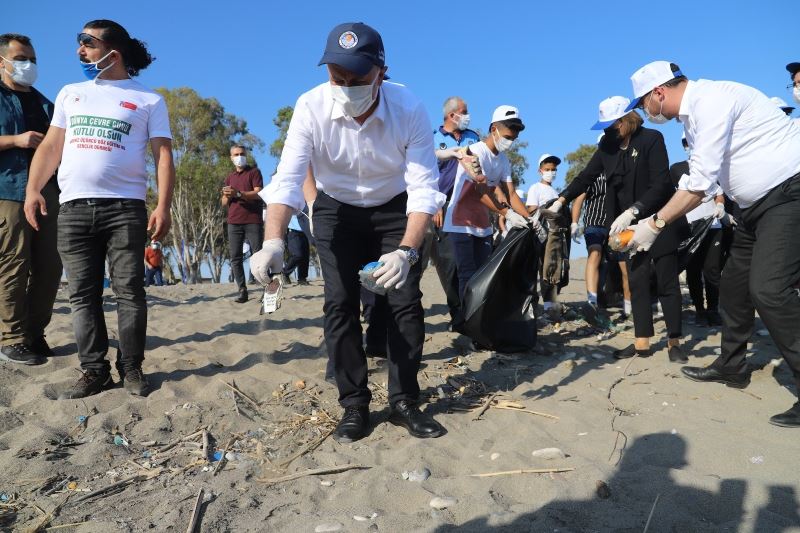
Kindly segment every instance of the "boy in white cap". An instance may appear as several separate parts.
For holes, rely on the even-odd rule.
[[[698,206],[719,184],[726,195],[742,207],[742,219],[735,233],[730,255],[722,274],[720,301],[723,322],[721,354],[708,368],[686,366],[681,370],[690,379],[703,382],[720,382],[733,387],[747,387],[750,377],[745,360],[747,345],[754,328],[754,311],[758,312],[792,372],[800,390],[800,290],[800,249],[797,245],[796,229],[800,223],[800,127],[762,93],[752,87],[729,81],[687,80],[677,65],[658,60],[642,67],[631,77],[635,99],[629,108],[641,107],[652,122],[660,124],[676,118],[683,124],[687,142],[692,151],[689,161],[689,173],[682,176],[678,190],[669,202],[651,218],[637,223],[631,243],[632,250],[648,250],[666,225]],[[800,428],[800,404],[799,400],[792,408],[771,418],[770,424]]]

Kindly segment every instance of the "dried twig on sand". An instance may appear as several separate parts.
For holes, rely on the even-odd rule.
[[[161,472],[160,468],[149,473],[134,475],[114,483],[106,487],[93,491],[74,500],[74,503],[78,503],[100,496],[105,496],[110,492],[119,488],[123,488],[129,485],[157,477]]]
[[[223,380],[218,378],[219,381],[225,385],[230,388],[244,400],[248,403],[258,412],[260,412],[260,405],[252,398],[243,392],[237,387],[233,384],[228,383]]]
[[[656,497],[653,504],[647,521],[644,528],[643,533],[647,533],[657,504],[660,497],[660,492]]]
[[[69,494],[49,512],[45,516],[41,518],[37,524],[25,530],[26,533],[37,533],[43,530],[55,517],[61,508],[67,501],[70,498],[71,494]]]
[[[222,455],[220,459],[217,463],[212,473],[212,476],[216,476],[219,471],[221,471],[227,461],[226,458],[227,453],[237,438],[231,437],[228,442],[225,446],[222,451]]]
[[[476,417],[472,420],[478,420],[490,407],[496,409],[516,411],[558,420],[558,416],[548,414],[527,409],[524,405],[516,402],[505,400],[496,399],[499,393],[494,393],[483,406],[479,408],[480,410]]]
[[[167,451],[173,448],[183,442],[191,440],[200,436],[207,430],[207,427],[203,427],[191,434],[180,438],[173,441],[162,447],[157,450],[158,453],[162,453]]]
[[[197,527],[200,508],[202,504],[204,489],[200,488],[197,496],[195,502],[191,515],[191,519],[187,528],[187,533],[193,533]]]
[[[484,413],[488,410],[492,403],[499,393],[495,391],[488,399],[485,404],[480,410],[477,414],[472,420],[475,421],[479,420]]]
[[[557,473],[573,471],[576,469],[569,467],[562,468],[529,469],[521,469],[508,471],[474,474],[469,476],[479,478],[500,476],[509,475],[526,474],[531,473],[535,474],[552,473]]]
[[[310,443],[305,447],[290,457],[280,463],[279,463],[278,467],[282,468],[286,468],[289,464],[298,458],[312,451],[318,447],[327,437],[331,435],[335,429],[336,426],[332,427],[317,440]]]
[[[208,431],[205,428],[202,433],[202,456],[203,460],[208,460],[209,437]]]
[[[275,484],[293,480],[308,476],[314,476],[319,475],[339,473],[350,470],[359,469],[369,469],[369,466],[356,464],[357,465],[345,465],[336,467],[332,467],[313,469],[284,476],[275,478],[264,478],[258,479],[259,482],[267,484]]]

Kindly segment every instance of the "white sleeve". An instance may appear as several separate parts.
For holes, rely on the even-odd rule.
[[[508,157],[503,153],[504,159],[502,171],[501,181],[507,182],[513,182],[511,165]]]
[[[429,119],[423,105],[420,103],[411,116],[409,141],[406,149],[405,168],[404,176],[408,195],[407,208],[407,213],[420,212],[433,215],[441,208],[446,200],[446,196],[438,191],[438,183],[439,175],[437,162],[434,150],[433,137]]]
[[[159,138],[167,138],[172,139],[170,128],[168,111],[164,98],[160,96],[158,100],[152,107],[148,118],[148,139]]]
[[[268,204],[284,204],[296,210],[301,210],[305,204],[302,188],[310,162],[313,149],[313,127],[309,109],[304,97],[302,95],[296,103],[276,173],[272,177],[271,182],[259,192],[259,196]]]
[[[526,199],[526,205],[529,206],[536,207],[541,204],[539,204],[539,200],[536,188],[536,183],[530,187]]]
[[[51,125],[63,129],[67,129],[66,115],[64,109],[65,90],[62,88],[57,95],[56,100],[54,106],[54,112],[53,117],[51,121]]]

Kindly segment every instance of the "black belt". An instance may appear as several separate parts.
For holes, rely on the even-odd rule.
[[[112,198],[82,198],[68,201],[63,204],[65,206],[106,206],[121,203],[132,206],[138,206],[145,207],[145,201],[136,199]]]

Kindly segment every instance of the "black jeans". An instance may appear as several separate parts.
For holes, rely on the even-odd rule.
[[[147,322],[147,308],[145,299],[143,254],[147,239],[147,212],[144,202],[139,200],[83,199],[64,203],[60,209],[58,221],[58,249],[67,273],[74,330],[81,366],[84,370],[109,371],[111,366],[106,359],[109,343],[103,309],[103,282],[107,257],[112,287],[116,297],[118,322],[118,360],[125,370],[141,367],[144,356]]]
[[[289,229],[286,238],[289,257],[284,268],[283,272],[287,277],[297,268],[297,281],[306,280],[308,276],[310,253],[309,242],[304,232],[295,230]]]
[[[452,232],[447,235],[452,244],[456,265],[459,289],[459,295],[462,302],[467,284],[471,278],[488,260],[492,252],[492,236],[480,237],[475,236],[465,233],[460,233]]]
[[[723,320],[721,356],[712,364],[726,372],[741,372],[745,370],[745,354],[754,326],[754,314],[756,310],[794,375],[800,393],[800,269],[800,248],[796,231],[800,224],[800,174],[775,188],[763,199],[755,205],[742,211],[742,222],[735,231],[730,253],[722,273],[720,306]]]
[[[652,337],[654,333],[650,286],[651,272],[654,266],[657,282],[657,288],[658,298],[661,303],[669,339],[678,338],[682,335],[681,310],[682,301],[678,276],[678,258],[677,251],[653,259],[649,252],[641,252],[637,253],[627,261],[635,337]]]
[[[434,228],[434,232],[431,247],[431,257],[434,262],[438,277],[445,293],[452,324],[457,328],[464,322],[461,312],[461,303],[455,255],[451,238],[449,233],[445,232],[440,228]],[[447,204],[442,212],[446,213]]]
[[[243,262],[243,245],[246,240],[249,244],[251,249],[251,253],[255,253],[261,249],[263,240],[263,225],[254,223],[252,224],[232,224],[228,223],[228,230],[229,246],[231,261],[231,268],[234,278],[239,290],[246,290],[246,280],[244,275]]]
[[[396,250],[405,232],[407,223],[406,208],[407,197],[405,193],[397,196],[386,204],[372,208],[360,208],[339,202],[320,191],[315,202],[313,211],[315,238],[324,276],[324,333],[329,356],[333,361],[341,406],[367,405],[371,399],[367,375],[367,362],[363,347],[360,320],[360,287],[358,272],[366,263],[377,260],[382,254]],[[389,310],[388,331],[389,403],[393,405],[400,400],[418,401],[419,387],[417,380],[424,338],[424,318],[419,285],[422,264],[413,265],[403,288],[390,290],[386,297]]]
[[[686,279],[693,304],[697,313],[702,313],[706,310],[713,311],[718,311],[720,278],[723,264],[722,229],[711,228],[699,248],[691,258],[686,268]],[[693,228],[704,221],[699,220],[692,223]]]

